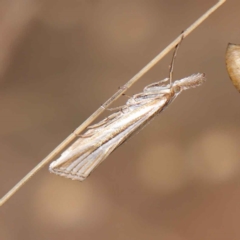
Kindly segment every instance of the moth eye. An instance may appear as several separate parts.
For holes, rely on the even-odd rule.
[[[174,92],[177,93],[181,91],[181,87],[177,85],[176,84],[173,88]]]

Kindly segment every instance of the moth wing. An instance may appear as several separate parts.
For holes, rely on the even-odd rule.
[[[57,161],[53,162],[50,166],[50,171],[58,175],[75,180],[83,181],[84,179],[88,177],[91,172],[112,152],[125,141],[138,129],[147,122],[148,119],[151,114],[150,112],[149,114],[140,119],[132,125],[105,143],[101,146],[95,149],[88,148],[81,156],[73,161],[64,161],[63,158],[67,157],[67,153],[63,154]],[[64,164],[58,166],[54,166],[54,162],[61,161],[62,157]]]
[[[78,140],[68,149],[60,156],[60,158],[50,164],[49,168],[50,172],[54,173],[61,176],[75,180],[83,181],[106,157],[125,141],[134,133],[141,128],[153,118],[155,114],[163,110],[167,102],[167,98],[162,98],[160,101],[158,100],[149,103],[148,107],[145,106],[143,110],[140,110],[144,113],[138,113],[139,117],[134,117],[135,121],[130,124],[126,122],[130,121],[123,117],[122,121],[123,121],[126,127],[125,129],[120,131],[121,127],[120,127],[117,122],[110,124],[107,128],[100,127],[102,131],[99,131],[99,129],[94,129],[95,133],[92,137],[88,138],[82,138]],[[106,138],[107,140],[100,145],[94,144],[92,140],[97,138],[98,134],[98,140],[94,142],[101,141],[105,134],[109,136],[109,131],[113,131],[112,128],[115,128],[116,135]],[[131,115],[127,116],[131,118]]]

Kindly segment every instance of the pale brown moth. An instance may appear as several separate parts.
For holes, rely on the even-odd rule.
[[[162,111],[184,90],[199,86],[205,81],[205,74],[202,73],[194,74],[188,77],[172,82],[173,66],[179,44],[178,44],[175,49],[170,67],[169,78],[160,81],[149,85],[144,88],[142,92],[135,95],[129,99],[123,107],[118,111],[109,116],[95,125],[89,126],[87,131],[83,135],[79,136],[79,139],[63,152],[61,156],[55,161],[50,164],[49,170],[53,173],[74,180],[78,180],[82,181],[112,152],[130,137],[144,126],[157,115]]]
[[[235,44],[229,43],[226,51],[226,55],[225,57],[227,70],[231,80],[236,89],[240,92],[240,46],[239,44]]]

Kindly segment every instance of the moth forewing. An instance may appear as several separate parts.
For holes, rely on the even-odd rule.
[[[56,161],[52,162],[49,168],[50,172],[75,180],[83,181],[111,152],[119,146],[137,131],[145,125],[172,102],[181,92],[183,90],[201,85],[205,80],[205,74],[195,74],[186,78],[175,81],[172,85],[162,86],[163,81],[158,82],[145,87],[143,92],[135,95],[127,101],[126,105],[122,108],[123,110],[116,112],[95,125],[89,127],[89,130],[84,134],[66,150],[62,154]]]
[[[89,130],[66,150],[62,154],[56,161],[52,162],[49,168],[50,172],[76,180],[84,180],[97,165],[101,162],[116,148],[132,134],[151,119],[151,116],[153,116],[164,108],[169,99],[168,95],[159,99],[154,98],[146,104],[142,105],[137,104],[136,106],[133,104],[128,106],[128,111],[124,113],[110,124],[102,125],[98,128],[92,129]],[[88,135],[90,130],[93,134],[89,137],[85,138],[84,135]]]

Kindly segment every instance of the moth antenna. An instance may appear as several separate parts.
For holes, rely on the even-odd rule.
[[[172,83],[173,75],[174,64],[177,54],[179,47],[184,38],[184,31],[182,31],[181,35],[181,39],[180,41],[175,47],[171,62],[169,70],[169,78],[170,88],[172,87]]]

